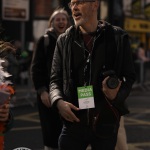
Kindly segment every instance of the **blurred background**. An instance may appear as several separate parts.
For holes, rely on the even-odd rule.
[[[17,40],[21,42],[22,49],[31,49],[30,44],[38,39],[43,33],[47,27],[47,23],[50,16],[54,9],[60,6],[65,8],[69,13],[71,17],[71,13],[68,7],[68,2],[71,0],[10,0],[0,0],[0,12],[1,10],[0,16],[1,20],[0,24],[4,29],[8,39],[13,40]],[[146,49],[150,49],[150,0],[101,0],[100,4],[99,15],[98,17],[107,21],[113,24],[121,27],[128,31],[132,38],[133,43],[141,41],[146,44]]]
[[[11,69],[12,67],[10,66],[10,70],[15,77],[14,82],[18,84],[27,84],[28,75],[27,71],[31,62],[32,54],[37,41],[40,36],[44,34],[48,21],[49,17],[55,8],[64,7],[68,12],[71,19],[71,13],[68,7],[68,2],[71,0],[10,0],[0,0],[0,33],[1,37],[5,38],[5,40],[10,41],[21,51],[21,56],[18,61],[11,59],[13,67],[13,72]],[[128,32],[130,36],[131,46],[133,53],[137,50],[139,43],[144,43],[145,49],[144,49],[147,56],[150,57],[150,0],[101,0],[100,5],[98,17],[99,19],[103,19],[113,24],[113,25],[120,26]],[[140,73],[139,68],[137,73],[141,74]]]

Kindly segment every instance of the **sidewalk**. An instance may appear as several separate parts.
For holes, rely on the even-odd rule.
[[[12,98],[11,103],[11,107],[16,107],[20,106],[29,105],[34,106],[36,102],[36,91],[35,93],[34,87],[27,85],[16,85],[15,88],[15,94]]]

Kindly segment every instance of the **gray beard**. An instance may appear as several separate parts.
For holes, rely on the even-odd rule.
[[[78,21],[76,21],[74,20],[75,25],[77,26],[81,26],[85,24],[87,21],[88,23],[88,19],[85,18],[84,20],[82,19]]]

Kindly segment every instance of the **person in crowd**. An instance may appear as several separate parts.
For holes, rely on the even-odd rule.
[[[13,124],[13,116],[10,110],[10,103],[11,95],[14,94],[14,90],[11,84],[7,80],[8,75],[7,68],[8,67],[7,58],[10,53],[14,55],[16,53],[16,49],[14,47],[10,42],[6,42],[2,40],[0,42],[0,96],[0,130],[0,149],[3,149],[4,147],[4,135],[7,131],[11,129]]]
[[[137,54],[138,59],[139,59],[144,62],[150,62],[150,58],[147,57],[146,54],[144,43],[141,42],[138,47]]]
[[[9,55],[8,53],[7,59],[8,63],[8,67],[7,68],[8,72],[10,72],[12,74],[11,79],[14,84],[18,84],[19,78],[19,63],[17,59],[16,59],[12,53],[10,53]]]
[[[60,35],[57,41],[53,57],[51,72],[50,87],[51,106],[59,112],[63,121],[63,127],[59,139],[59,150],[86,150],[86,149],[90,143],[92,150],[114,150],[116,145],[118,129],[119,128],[120,116],[130,113],[125,105],[125,101],[129,94],[132,88],[132,86],[135,80],[135,75],[134,66],[131,53],[128,34],[125,31],[118,27],[113,26],[109,23],[102,20],[97,20],[97,14],[99,6],[99,0],[72,0],[69,4],[75,24],[75,25],[66,30],[64,34]],[[115,78],[114,82],[110,82]]]
[[[46,34],[41,37],[38,41],[33,57],[31,65],[31,75],[35,88],[37,92],[37,99],[41,124],[43,136],[44,146],[45,146],[44,150],[53,150],[58,148],[58,139],[62,126],[62,125],[59,114],[54,110],[51,107],[51,103],[49,95],[49,93],[50,71],[53,57],[53,54],[57,38],[62,33],[68,28],[70,23],[68,14],[63,8],[59,8],[54,11],[50,17],[48,25],[48,29],[46,30]]]
[[[137,69],[138,72],[137,75],[138,73],[137,78],[137,82],[141,82],[139,83],[143,84],[141,83],[145,82],[146,72],[149,67],[150,69],[150,58],[146,56],[145,44],[141,42],[140,42],[137,49],[137,61],[140,62],[140,64]],[[141,71],[141,62],[143,65],[143,78],[140,76],[141,74],[140,70]],[[137,67],[137,64],[136,65]]]

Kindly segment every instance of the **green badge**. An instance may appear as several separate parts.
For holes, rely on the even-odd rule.
[[[78,93],[78,96],[79,108],[82,109],[94,108],[95,106],[94,101],[93,90],[93,86],[86,86],[82,87],[78,87],[77,89]]]

